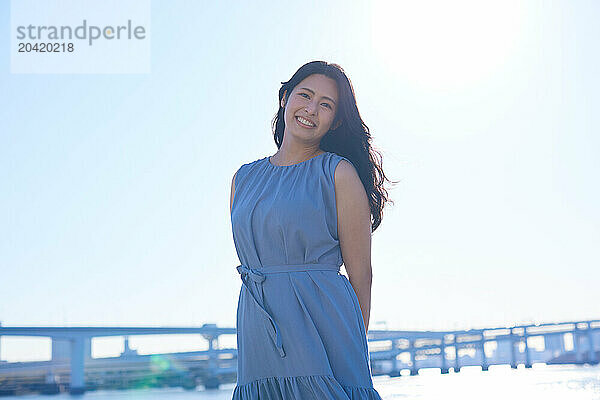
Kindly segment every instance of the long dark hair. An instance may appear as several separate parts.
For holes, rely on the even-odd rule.
[[[342,67],[337,64],[323,61],[311,61],[299,68],[287,82],[283,82],[279,92],[279,109],[272,122],[272,127],[275,143],[279,149],[283,142],[285,126],[284,117],[284,108],[280,105],[285,93],[289,96],[298,83],[312,74],[322,74],[336,81],[339,96],[337,113],[331,126],[335,126],[337,121],[342,121],[337,129],[331,129],[321,138],[320,147],[323,151],[332,152],[349,159],[356,169],[368,196],[372,219],[372,233],[376,230],[382,221],[383,211],[386,202],[394,202],[388,198],[388,193],[384,186],[384,180],[393,183],[397,183],[388,179],[383,171],[381,153],[373,148],[371,144],[371,135],[367,126],[361,119],[356,103],[353,87]]]

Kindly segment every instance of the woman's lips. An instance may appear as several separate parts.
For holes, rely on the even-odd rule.
[[[314,126],[310,126],[306,125],[301,122],[300,121],[297,116],[296,118],[295,116],[295,119],[298,125],[306,129],[311,129],[315,128]]]

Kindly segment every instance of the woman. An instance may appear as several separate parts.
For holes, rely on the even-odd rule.
[[[232,399],[381,399],[372,383],[366,335],[369,322],[372,276],[370,256],[371,234],[380,224],[387,193],[383,186],[384,174],[380,164],[376,163],[368,129],[360,118],[351,83],[339,65],[314,60],[302,66],[279,90],[280,108],[273,121],[274,137],[278,150],[274,155],[242,165],[232,177],[230,207],[234,242],[241,264],[237,268],[242,280],[237,313],[238,376]],[[343,262],[349,277],[338,272]]]

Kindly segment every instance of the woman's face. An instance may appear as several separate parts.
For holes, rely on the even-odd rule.
[[[336,81],[324,75],[318,74],[314,74],[307,77],[296,86],[288,97],[287,103],[284,104],[285,94],[280,105],[285,106],[284,117],[286,136],[290,134],[302,141],[319,143],[321,139],[332,127],[332,123],[336,114],[338,102],[338,91]],[[337,122],[334,128],[340,125]]]

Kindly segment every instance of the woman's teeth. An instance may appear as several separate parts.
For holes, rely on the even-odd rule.
[[[316,126],[309,121],[304,118],[300,117],[296,117],[296,118],[301,124],[306,126],[309,127],[313,127]]]

